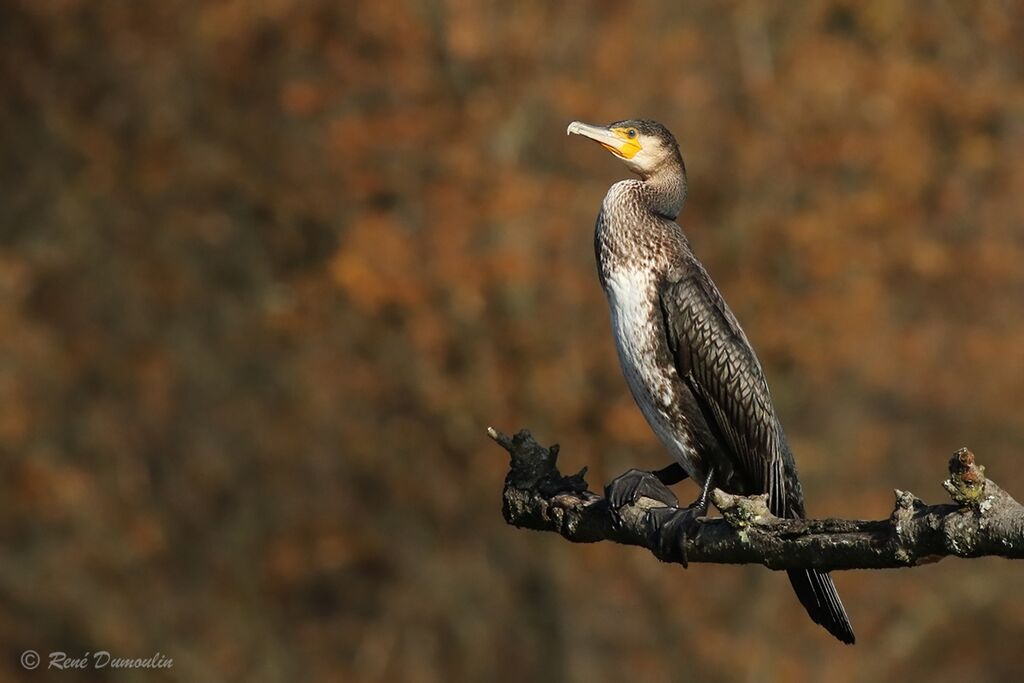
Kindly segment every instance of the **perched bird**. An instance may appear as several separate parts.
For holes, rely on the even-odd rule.
[[[762,368],[741,327],[701,262],[697,259],[676,219],[688,195],[685,166],[675,138],[662,124],[648,120],[623,120],[603,127],[573,121],[566,132],[594,139],[640,177],[617,182],[608,190],[596,222],[595,245],[600,282],[608,298],[616,347],[628,386],[647,421],[676,462],[657,472],[629,471],[609,484],[607,495],[614,511],[643,495],[666,502],[667,507],[650,510],[655,542],[664,558],[685,553],[685,535],[707,510],[707,494],[713,487],[743,495],[767,493],[771,512],[782,518],[802,518],[805,513],[802,492],[792,452],[775,411]],[[812,619],[846,644],[855,642],[852,627],[829,574],[813,569],[788,571],[794,590]],[[688,477],[702,484],[700,498],[681,515],[675,507],[676,497],[665,487]]]

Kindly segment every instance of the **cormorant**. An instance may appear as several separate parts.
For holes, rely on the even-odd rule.
[[[616,346],[628,386],[648,422],[676,462],[657,472],[630,470],[609,484],[607,494],[613,511],[643,495],[666,502],[667,507],[649,511],[655,542],[662,557],[685,559],[684,535],[707,510],[707,494],[714,486],[741,495],[768,493],[770,511],[782,518],[802,518],[806,513],[795,461],[775,411],[760,363],[740,326],[675,220],[688,196],[685,166],[675,138],[662,124],[648,120],[622,120],[603,127],[573,121],[566,131],[597,141],[640,177],[614,183],[604,198],[595,228],[595,247],[600,281],[609,301]],[[856,637],[829,574],[815,569],[787,571],[793,588],[811,618],[843,642],[852,644]],[[688,477],[702,484],[700,499],[679,515],[676,497],[665,487]]]

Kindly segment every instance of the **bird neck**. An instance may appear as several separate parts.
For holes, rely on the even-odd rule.
[[[647,176],[642,178],[642,182],[647,190],[646,195],[649,210],[654,214],[674,220],[683,208],[687,195],[687,181],[685,167],[681,158],[676,158],[666,163]]]

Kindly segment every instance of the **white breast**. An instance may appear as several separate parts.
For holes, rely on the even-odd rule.
[[[607,277],[606,283],[615,340],[621,365],[631,392],[653,430],[673,455],[691,475],[695,475],[692,452],[692,441],[686,424],[672,424],[668,407],[676,401],[675,385],[680,381],[673,368],[658,364],[656,360],[658,351],[664,344],[657,303],[653,273],[642,269],[618,269]]]
[[[654,283],[650,273],[639,270],[623,270],[614,271],[607,280],[608,294],[614,335],[621,362],[631,388],[637,395],[637,389],[643,388],[645,394],[660,383],[651,355],[656,348],[655,330],[652,318]],[[671,401],[671,388],[657,388],[670,392],[660,396],[649,396],[659,402],[666,403]],[[639,387],[633,384],[639,380]]]

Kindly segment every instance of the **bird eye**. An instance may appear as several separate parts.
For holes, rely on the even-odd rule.
[[[636,138],[637,134],[637,133],[636,129],[635,129],[630,128],[627,132],[628,137],[632,139],[632,138]]]

